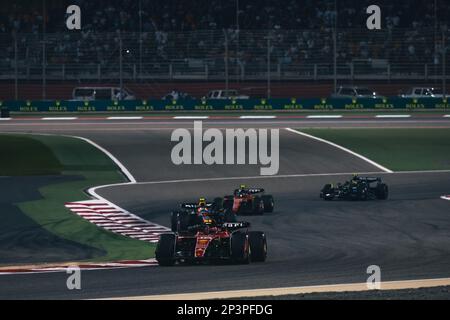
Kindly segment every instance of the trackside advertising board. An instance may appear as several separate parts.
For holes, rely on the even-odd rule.
[[[402,109],[408,110],[421,109],[450,109],[450,103],[448,99],[436,98],[415,99],[399,98],[373,99],[309,99],[294,98],[290,99],[267,99],[231,100],[153,100],[107,101],[0,101],[0,108],[7,108],[13,112],[82,112],[134,112],[173,111],[265,111],[269,110],[282,111],[319,110],[358,110],[373,109],[377,110]]]

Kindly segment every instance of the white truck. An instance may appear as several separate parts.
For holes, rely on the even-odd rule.
[[[351,98],[349,99],[358,98],[364,98],[383,99],[384,97],[380,95],[379,96],[376,92],[365,87],[351,86],[342,86],[337,89],[337,92],[331,95],[332,98]]]
[[[406,93],[400,94],[400,97],[405,98],[442,98],[444,97],[442,89],[430,87],[414,87],[409,89]]]
[[[213,90],[208,93],[206,97],[204,97],[205,99],[212,100],[213,100],[233,99],[238,100],[246,100],[250,99],[250,97],[245,95],[239,95],[238,91],[236,90]]]

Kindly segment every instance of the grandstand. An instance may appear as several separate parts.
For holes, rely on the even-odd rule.
[[[365,8],[373,1],[336,0],[308,1],[282,0],[238,0],[152,1],[148,0],[96,1],[79,0],[63,1],[45,0],[45,13],[40,1],[17,0],[0,8],[0,99],[25,98],[67,98],[74,85],[121,83],[133,89],[141,97],[159,97],[176,87],[197,96],[204,96],[206,88],[217,88],[227,84],[233,87],[251,91],[251,95],[266,95],[266,85],[273,85],[272,95],[326,95],[325,91],[333,90],[333,80],[342,83],[369,83],[392,91],[383,94],[393,94],[408,83],[428,83],[439,86],[450,62],[449,55],[444,59],[445,43],[450,43],[450,33],[446,24],[450,15],[450,4],[445,0],[425,1],[410,0],[398,1],[378,1],[383,13],[383,30],[371,32],[365,28]],[[82,31],[69,31],[65,27],[65,8],[70,4],[78,4],[82,10]],[[279,92],[278,87],[290,92]],[[336,46],[333,40],[336,31]]]

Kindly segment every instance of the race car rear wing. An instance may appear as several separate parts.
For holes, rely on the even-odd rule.
[[[222,227],[227,229],[230,230],[236,230],[241,229],[248,228],[252,225],[248,222],[227,222],[222,224]]]
[[[261,193],[265,191],[263,188],[253,188],[249,189],[244,189],[247,193],[252,194],[256,194]],[[239,192],[240,191],[241,191],[240,189],[236,189],[235,192],[235,194]]]
[[[366,181],[368,183],[372,183],[381,181],[381,178],[371,177],[364,177],[366,178],[361,178],[361,180]]]
[[[183,203],[179,206],[183,209],[190,209],[194,210],[200,207],[199,206],[197,203]],[[206,206],[208,208],[210,208],[214,205],[211,203],[207,203]]]

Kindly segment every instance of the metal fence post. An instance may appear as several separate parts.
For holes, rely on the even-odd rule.
[[[120,50],[119,57],[119,74],[120,88],[120,92],[119,97],[123,96],[122,95],[123,89],[123,48],[122,37],[120,31],[119,32],[119,52]]]
[[[271,49],[271,35],[270,32],[267,38],[267,99],[270,99],[271,97]]]
[[[229,74],[228,65],[229,61],[228,42],[228,37],[226,31],[227,30],[223,30],[224,35],[225,39],[225,82],[226,92],[226,96],[228,99],[229,83]]]
[[[390,84],[391,78],[391,64],[388,64],[387,68],[388,80]]]
[[[334,91],[336,94],[338,85],[337,74],[338,73],[337,66],[337,39],[338,19],[338,13],[337,0],[334,0],[334,5],[335,15],[333,33],[333,45],[334,49],[333,58],[334,67],[333,65],[334,73]]]
[[[17,33],[14,33],[14,64],[15,80],[14,78],[15,86],[15,100],[18,100],[18,50],[17,37]]]
[[[45,36],[44,39],[42,43],[42,96],[43,100],[46,100],[46,59],[46,47]]]
[[[444,28],[442,34],[443,46],[442,44],[443,48],[442,69],[442,73],[443,77],[442,79],[443,83],[443,87],[442,89],[444,97],[445,99],[447,96],[446,88],[447,86],[447,81],[446,62],[447,56],[446,37],[446,31]]]
[[[43,100],[46,100],[46,84],[47,86],[46,79],[46,17],[46,0],[43,0],[43,35],[42,40],[43,38],[42,45],[42,96]]]

